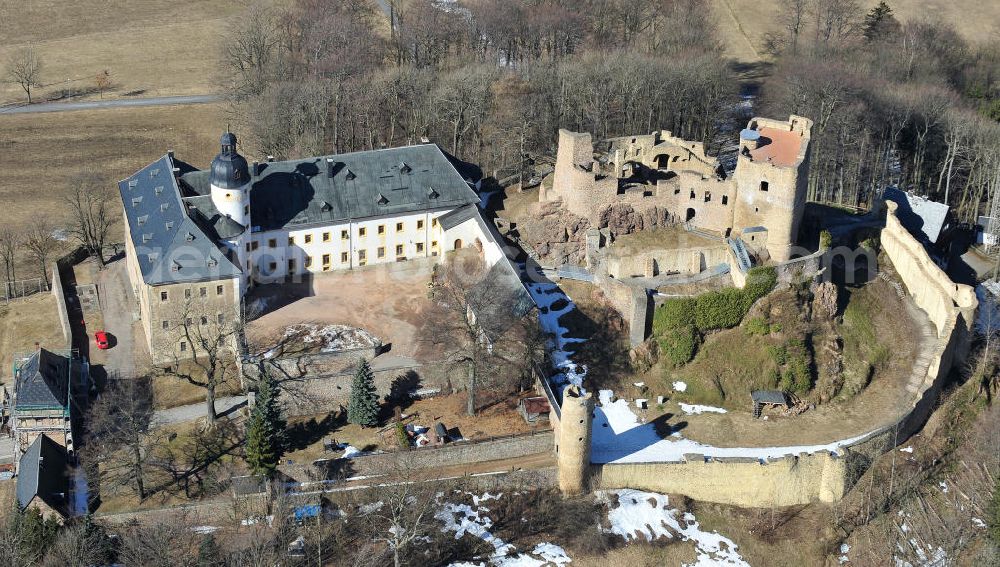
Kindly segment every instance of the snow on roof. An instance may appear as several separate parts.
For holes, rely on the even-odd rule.
[[[902,224],[915,236],[919,239],[922,233],[931,244],[936,242],[945,223],[949,209],[948,205],[930,200],[924,197],[900,190],[894,187],[889,187],[884,190],[884,199],[898,203],[897,216]]]

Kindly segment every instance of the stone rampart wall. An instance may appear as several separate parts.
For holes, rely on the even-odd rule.
[[[845,489],[845,460],[826,451],[813,454],[790,455],[762,462],[754,458],[727,458],[707,459],[701,455],[686,455],[684,462],[618,463],[591,465],[591,488],[597,490],[628,488],[683,495],[702,501],[749,507],[776,506],[788,506],[817,501],[824,502],[835,502],[843,496]]]
[[[54,262],[50,268],[52,280],[51,291],[54,296],[56,301],[58,318],[63,337],[67,348],[71,348],[72,338],[72,331],[70,326],[62,279],[58,266],[58,263]]]

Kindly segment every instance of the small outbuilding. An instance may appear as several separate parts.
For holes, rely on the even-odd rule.
[[[30,507],[36,508],[44,518],[56,518],[60,523],[70,516],[69,495],[69,459],[65,448],[46,435],[38,435],[21,457],[19,462],[16,489],[17,500],[20,509],[24,510]]]
[[[751,392],[751,396],[753,404],[753,418],[759,418],[765,406],[788,408],[792,404],[788,394],[782,391],[774,390],[757,390]]]
[[[541,422],[548,422],[551,409],[548,400],[544,397],[529,397],[520,400],[518,410],[528,424],[535,424]]]

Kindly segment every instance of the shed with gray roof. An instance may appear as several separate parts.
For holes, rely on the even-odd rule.
[[[40,435],[20,458],[16,486],[16,494],[19,507],[22,511],[30,506],[36,506],[44,517],[50,510],[65,519],[69,514],[69,460],[65,449],[46,435]]]

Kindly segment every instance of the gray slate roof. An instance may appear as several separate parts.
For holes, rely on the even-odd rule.
[[[251,191],[251,215],[254,231],[313,224],[331,224],[350,220],[446,208],[452,208],[479,201],[478,197],[436,144],[420,145],[260,164]]]
[[[147,284],[154,285],[224,279],[238,276],[241,272],[209,234],[213,221],[211,217],[190,215],[182,200],[178,185],[172,171],[174,165],[170,156],[164,156],[119,183],[119,188],[139,266],[144,280]]]
[[[44,434],[38,436],[22,456],[19,462],[16,491],[19,506],[23,510],[36,495],[44,502],[64,516],[68,516],[69,466],[66,450]]]
[[[32,354],[21,367],[18,373],[15,387],[16,403],[15,409],[23,411],[35,408],[68,408],[69,378],[71,361],[68,357],[53,353],[45,349],[39,349],[36,353]]]
[[[784,404],[789,404],[789,399],[786,393],[776,390],[756,390],[751,392],[752,400],[757,403]]]

